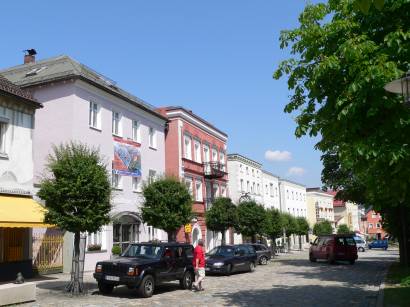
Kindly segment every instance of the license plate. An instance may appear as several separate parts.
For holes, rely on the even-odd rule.
[[[112,276],[109,275],[105,276],[105,279],[109,281],[119,281],[120,278],[117,276]]]

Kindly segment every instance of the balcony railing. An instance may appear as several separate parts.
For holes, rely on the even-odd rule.
[[[219,162],[205,162],[204,164],[203,162],[204,168],[204,174],[206,178],[211,179],[215,179],[224,177],[227,174],[225,165]]]

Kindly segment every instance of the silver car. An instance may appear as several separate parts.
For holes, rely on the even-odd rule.
[[[357,248],[359,252],[365,252],[365,249],[367,245],[366,241],[363,238],[356,236],[355,235],[354,239],[356,243]]]

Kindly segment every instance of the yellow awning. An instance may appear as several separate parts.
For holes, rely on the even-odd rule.
[[[0,227],[55,227],[52,225],[46,224],[42,221],[44,221],[44,216],[46,209],[42,207],[39,203],[35,202],[32,198],[15,196],[0,196]]]

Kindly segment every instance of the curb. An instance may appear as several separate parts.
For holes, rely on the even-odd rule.
[[[382,279],[381,283],[379,287],[376,303],[376,307],[383,307],[384,299],[385,279],[386,281],[387,274],[391,266],[394,262],[392,263],[390,263],[382,274]]]

